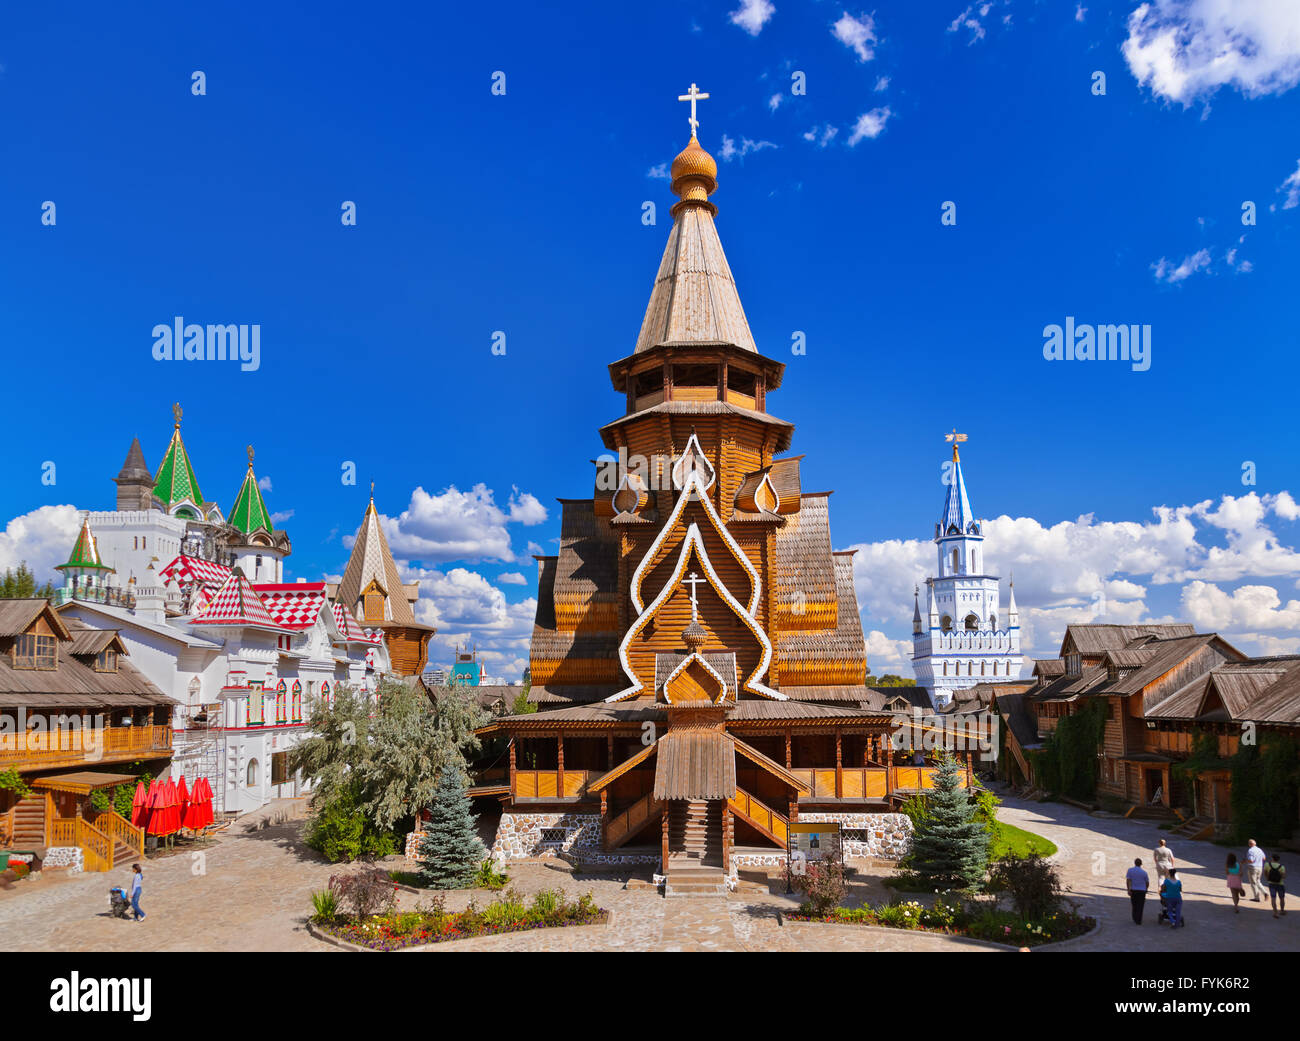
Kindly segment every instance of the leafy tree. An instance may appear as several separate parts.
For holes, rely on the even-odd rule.
[[[309,843],[321,848],[327,840],[338,853],[360,850],[352,855],[374,855],[397,833],[410,825],[418,808],[430,803],[439,777],[448,769],[464,771],[466,756],[480,747],[474,729],[490,718],[476,704],[471,690],[444,689],[433,702],[417,687],[394,680],[382,681],[375,699],[346,687],[338,688],[332,705],[314,704],[308,724],[309,735],[289,753],[290,770],[299,770],[312,785]]]
[[[864,684],[871,687],[914,687],[917,681],[913,678],[905,678],[895,674],[887,674],[877,677],[868,672]]]
[[[1105,698],[1083,702],[1079,712],[1060,719],[1055,730],[1042,750],[1032,753],[1037,767],[1036,773],[1042,785],[1054,795],[1064,795],[1081,800],[1091,799],[1096,791],[1097,772],[1096,753],[1104,735],[1107,707]]]
[[[530,690],[530,686],[526,685],[516,697],[511,707],[510,711],[512,715],[521,715],[535,713],[537,710],[537,704],[529,702],[528,698]]]
[[[927,801],[925,816],[920,819],[914,832],[908,866],[927,883],[939,887],[965,888],[981,884],[988,866],[990,839],[986,825],[980,820],[978,802],[960,785],[964,770],[953,755],[941,754],[932,792]]]
[[[1253,838],[1263,842],[1288,838],[1292,832],[1297,814],[1297,788],[1300,782],[1300,753],[1294,740],[1284,736],[1268,735],[1258,744],[1241,743],[1231,761],[1232,779],[1230,798],[1235,835],[1240,842]]]
[[[442,889],[468,888],[473,885],[485,853],[475,825],[476,816],[472,811],[467,792],[468,785],[461,770],[453,767],[442,770],[437,788],[429,808],[430,818],[424,824],[418,852],[423,880],[429,887]]]

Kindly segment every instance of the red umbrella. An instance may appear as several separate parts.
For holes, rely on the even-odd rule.
[[[183,774],[179,779],[177,786],[177,797],[178,807],[177,824],[178,828],[183,827],[188,827],[185,821],[190,804],[190,795]]]
[[[166,831],[162,834],[171,835],[179,829],[180,821],[180,807],[176,785],[172,779],[168,778],[165,782],[163,788],[163,802],[165,818]]]
[[[131,823],[135,826],[139,827],[143,825],[146,800],[146,792],[142,782],[137,782],[137,786],[134,795],[131,812]]]
[[[197,792],[195,797],[198,804],[196,816],[199,828],[214,822],[213,806],[213,793],[209,782],[206,777],[200,777],[196,783]]]
[[[165,822],[162,807],[162,792],[160,783],[155,779],[150,785],[145,804],[146,830],[147,834],[158,836],[165,834],[164,826]]]

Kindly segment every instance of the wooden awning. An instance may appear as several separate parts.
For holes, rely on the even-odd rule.
[[[736,787],[735,762],[735,740],[728,735],[718,730],[686,729],[670,731],[657,742],[658,748],[654,793],[655,799],[701,800],[728,799],[735,795]]]
[[[88,794],[94,791],[139,781],[136,776],[128,774],[120,774],[96,771],[81,771],[37,778],[30,782],[30,787],[38,789],[48,789],[79,794]]]
[[[737,752],[774,776],[784,784],[804,794],[811,794],[811,789],[795,775],[788,771],[779,764],[739,739],[732,737]]]
[[[594,793],[598,792],[651,756],[657,751],[658,741],[651,743],[636,754],[594,780],[589,782],[587,786],[588,793]]]

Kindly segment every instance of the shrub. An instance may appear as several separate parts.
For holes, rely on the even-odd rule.
[[[33,792],[16,769],[11,768],[0,771],[0,790],[10,790],[18,800],[29,797]]]
[[[498,890],[504,887],[508,881],[508,876],[495,870],[491,858],[487,858],[479,865],[474,878],[473,887],[491,890]]]
[[[313,910],[313,920],[319,922],[329,922],[334,920],[338,914],[339,903],[337,894],[331,889],[314,891],[311,895]]]
[[[1056,868],[1038,854],[1033,853],[1025,857],[1005,856],[994,864],[990,873],[991,887],[1007,895],[1017,915],[1023,920],[1040,920],[1061,910],[1064,899],[1060,878]]]
[[[335,895],[338,903],[349,906],[352,914],[359,920],[391,910],[396,900],[396,887],[385,871],[374,867],[365,867],[351,874],[331,876],[329,880],[329,888]]]
[[[308,846],[319,851],[331,862],[353,861],[363,857],[381,857],[394,854],[397,850],[395,837],[390,833],[381,831],[373,827],[357,804],[354,793],[346,789],[333,798],[317,807],[307,829],[306,842]]]
[[[804,874],[796,876],[793,880],[795,888],[806,897],[805,903],[811,908],[814,915],[826,915],[842,902],[847,888],[844,878],[843,865],[837,860],[808,861]]]
[[[563,890],[542,890],[534,895],[530,912],[536,919],[543,921],[553,918],[566,906],[567,900]]]
[[[527,916],[527,908],[522,896],[512,887],[491,902],[483,912],[483,919],[489,927],[504,927],[521,921]]]

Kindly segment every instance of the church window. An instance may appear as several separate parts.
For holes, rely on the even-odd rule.
[[[286,720],[286,684],[282,679],[277,686],[276,691],[276,723],[284,723]]]
[[[974,631],[979,629],[979,621],[977,616],[973,612],[972,614],[967,615],[964,621],[964,626],[967,631]]]
[[[942,664],[942,675],[947,676],[948,674],[948,662],[944,661]]]
[[[996,631],[997,625],[997,621],[996,614],[991,614],[990,619],[990,628]]]
[[[959,551],[955,548],[952,552],[952,568],[953,572],[957,572],[959,565]]]
[[[246,772],[246,783],[248,787],[255,787],[258,782],[258,763],[257,759],[250,759]]]
[[[941,630],[946,633],[952,631],[953,624],[952,619],[949,615],[945,614],[941,620]]]

